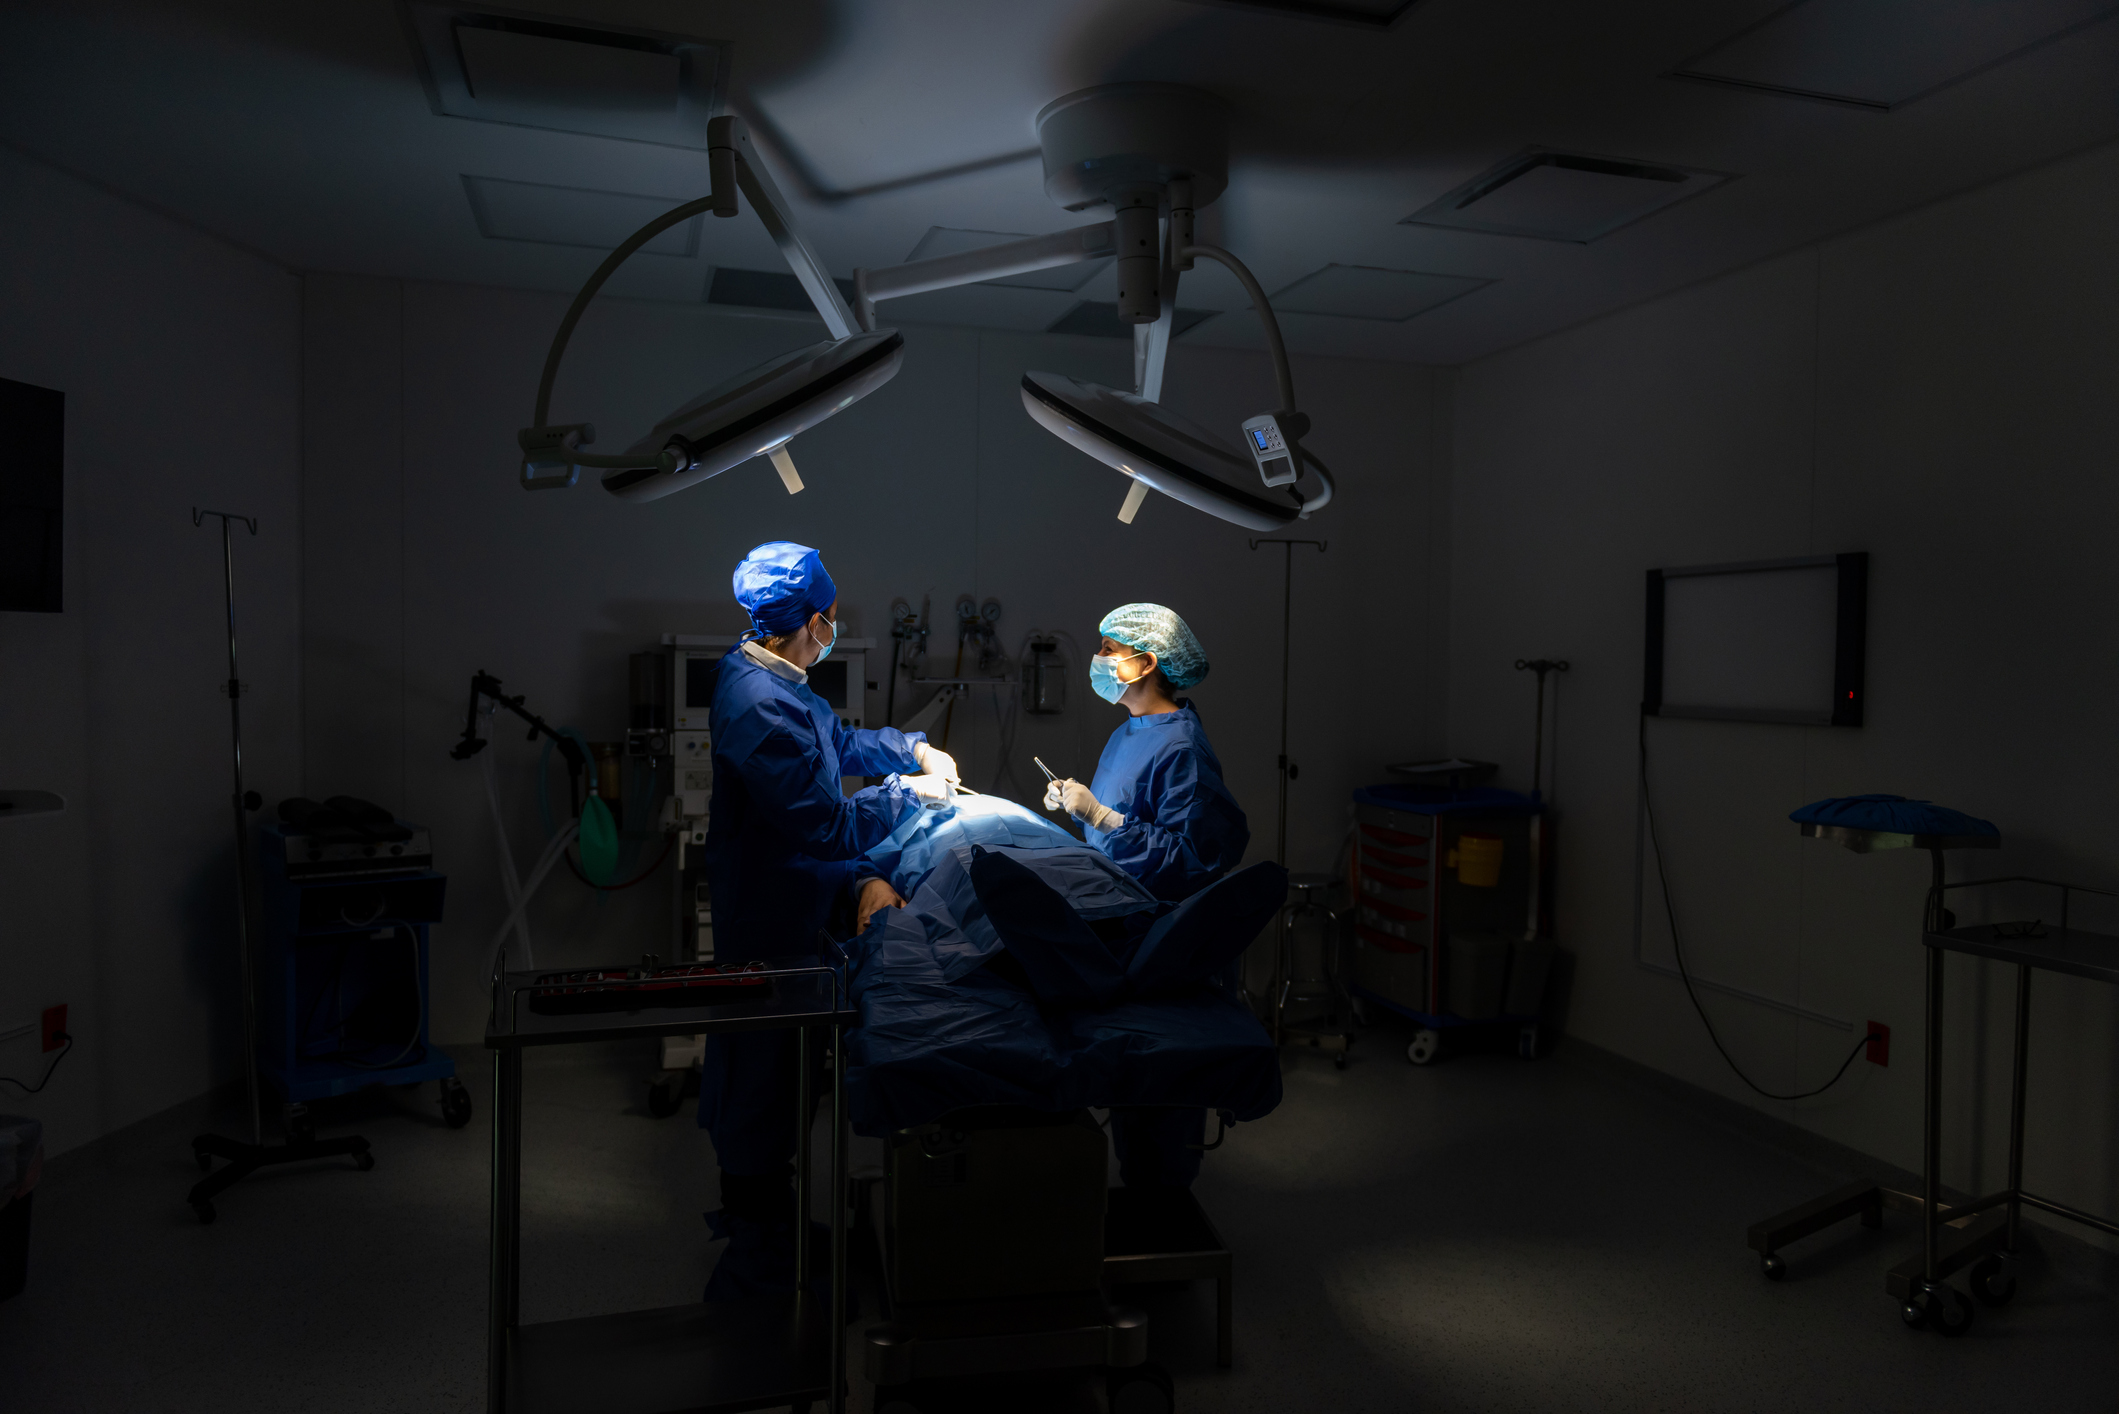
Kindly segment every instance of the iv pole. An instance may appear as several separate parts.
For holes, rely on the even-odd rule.
[[[1291,668],[1292,581],[1292,552],[1296,546],[1314,546],[1321,556],[1327,549],[1327,541],[1280,538],[1248,538],[1248,547],[1254,552],[1266,545],[1284,546],[1282,690],[1281,699],[1279,751],[1277,759],[1278,791],[1275,859],[1285,870],[1287,863],[1288,786],[1299,770],[1288,757],[1288,734]],[[1280,994],[1284,989],[1286,958],[1287,910],[1283,909],[1280,916],[1276,954],[1273,1013],[1277,1044]]]
[[[373,1165],[366,1139],[349,1136],[318,1140],[305,1127],[281,1145],[265,1145],[262,1130],[262,1098],[259,1084],[255,969],[249,919],[247,811],[258,809],[263,800],[244,786],[240,718],[242,684],[239,678],[233,576],[232,522],[242,522],[253,537],[257,535],[257,519],[236,513],[192,508],[193,527],[198,528],[208,516],[221,520],[229,675],[222,689],[230,701],[233,787],[231,802],[236,864],[236,926],[242,973],[245,1068],[251,1137],[248,1144],[208,1134],[195,1137],[191,1144],[200,1170],[209,1170],[214,1156],[227,1162],[193,1186],[187,1199],[202,1223],[211,1223],[217,1215],[211,1198],[261,1167],[341,1154],[350,1155],[363,1170]]]

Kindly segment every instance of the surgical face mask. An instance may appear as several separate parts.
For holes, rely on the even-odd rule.
[[[1090,673],[1092,690],[1105,701],[1116,704],[1132,683],[1119,680],[1116,670],[1116,663],[1147,655],[1138,652],[1120,657],[1098,655],[1091,658]]]
[[[830,643],[824,644],[818,656],[814,661],[811,666],[821,662],[830,657],[836,643],[837,629],[835,621],[826,620],[832,629],[832,639]],[[814,629],[811,634],[814,640]]]

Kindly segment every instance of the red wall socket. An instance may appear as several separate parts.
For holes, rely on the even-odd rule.
[[[1890,1038],[1890,1029],[1886,1024],[1872,1020],[1867,1023],[1868,1030],[1866,1050],[1866,1059],[1874,1064],[1887,1067],[1889,1062]]]
[[[67,1004],[43,1008],[41,1019],[42,1051],[47,1053],[60,1049],[65,1043],[67,1032]]]

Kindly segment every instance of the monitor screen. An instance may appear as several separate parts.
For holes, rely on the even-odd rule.
[[[1649,571],[1643,712],[1653,715],[1858,727],[1862,721],[1867,556],[1856,554]]]

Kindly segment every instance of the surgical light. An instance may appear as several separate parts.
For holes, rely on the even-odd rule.
[[[804,488],[787,445],[793,437],[860,400],[893,378],[902,362],[903,340],[894,329],[858,329],[838,289],[794,226],[788,207],[753,149],[742,120],[723,116],[708,125],[712,193],[650,221],[612,252],[578,293],[556,333],[540,382],[533,425],[519,432],[524,489],[564,489],[575,485],[583,468],[598,470],[606,491],[629,500],[656,500],[759,456],[770,460],[791,495]],[[620,456],[600,456],[581,452],[596,436],[591,424],[550,425],[548,419],[552,386],[570,336],[589,302],[623,262],[660,232],[707,211],[724,218],[738,213],[737,191],[748,197],[834,337],[777,357],[707,391],[679,408]]]
[[[539,388],[534,424],[519,433],[525,489],[571,488],[585,467],[599,471],[605,490],[630,500],[655,500],[757,457],[769,458],[790,493],[803,489],[787,443],[890,381],[903,361],[903,340],[895,330],[877,327],[876,302],[1094,260],[1114,261],[1119,315],[1135,328],[1134,388],[1129,392],[1053,373],[1025,372],[1020,391],[1027,414],[1058,437],[1130,478],[1119,519],[1131,524],[1150,488],[1217,518],[1254,530],[1276,530],[1327,505],[1335,492],[1330,471],[1302,443],[1311,423],[1298,409],[1283,340],[1269,302],[1252,274],[1233,253],[1194,239],[1194,213],[1227,186],[1227,114],[1218,98],[1174,85],[1130,82],[1083,90],[1049,104],[1037,119],[1046,194],[1071,213],[1107,204],[1114,217],[1096,224],[893,267],[855,270],[851,309],[799,232],[739,119],[716,118],[708,129],[712,192],[652,220],[611,253],[580,291],[556,333]],[[568,340],[585,307],[620,264],[659,233],[704,212],[735,216],[738,190],[747,196],[824,321],[832,338],[774,358],[708,391],[676,410],[620,456],[591,455],[592,425],[548,423],[551,388]],[[1236,276],[1261,320],[1273,364],[1280,407],[1245,421],[1240,447],[1159,405],[1180,279],[1201,257],[1221,263]]]

